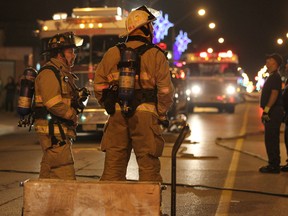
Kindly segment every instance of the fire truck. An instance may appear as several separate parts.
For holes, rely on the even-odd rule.
[[[239,70],[238,61],[238,56],[229,50],[225,52],[214,52],[210,53],[206,52],[192,53],[183,54],[181,61],[181,66],[185,72],[186,78],[186,88],[185,92],[187,101],[187,112],[193,112],[195,107],[215,107],[221,112],[235,113],[235,106],[239,103],[243,102],[243,98],[242,94],[244,89],[242,85],[243,81],[243,77],[241,75],[241,70]]]
[[[75,64],[72,70],[79,78],[77,85],[81,87],[85,86],[91,93],[83,113],[79,115],[79,125],[77,130],[86,132],[93,131],[102,131],[105,123],[108,119],[108,115],[105,111],[99,104],[94,94],[93,85],[94,75],[97,65],[101,60],[106,51],[111,47],[120,42],[119,35],[125,31],[125,22],[123,18],[127,16],[127,12],[118,7],[103,7],[99,8],[74,8],[70,17],[65,13],[58,13],[53,15],[53,19],[49,20],[38,20],[39,30],[34,31],[41,41],[41,51],[46,50],[48,39],[56,34],[70,31],[84,39],[83,46],[79,48]],[[41,59],[38,64],[42,65],[47,59]]]

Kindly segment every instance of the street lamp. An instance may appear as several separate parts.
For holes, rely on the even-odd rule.
[[[277,52],[281,55],[286,57],[288,54],[287,47],[288,39],[287,35],[288,37],[288,33],[286,33],[284,37],[284,35],[279,37],[274,40],[274,45],[276,45],[275,49],[276,49]]]
[[[220,44],[224,43],[224,37],[223,39],[222,37],[218,39],[218,41]]]
[[[213,51],[213,48],[209,47],[207,50],[208,53],[213,53],[214,49]]]
[[[215,29],[216,25],[214,22],[210,22],[212,23],[209,23],[208,27],[211,29]]]
[[[206,13],[205,9],[199,9],[198,12],[199,17],[200,16],[204,16]]]
[[[282,45],[284,41],[283,40],[282,38],[278,38],[277,40],[277,44],[280,45]]]

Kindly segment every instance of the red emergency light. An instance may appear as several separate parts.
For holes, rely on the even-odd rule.
[[[185,79],[186,75],[184,71],[181,71],[180,73],[180,77],[181,79]]]
[[[166,50],[167,48],[167,44],[162,42],[160,43],[159,43],[156,45],[162,49],[162,50]]]

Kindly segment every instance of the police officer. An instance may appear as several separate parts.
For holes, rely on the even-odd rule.
[[[126,171],[132,148],[134,151],[139,169],[139,181],[162,181],[160,170],[160,162],[159,158],[162,154],[164,144],[164,140],[162,136],[162,128],[159,123],[167,123],[167,113],[173,102],[173,96],[174,88],[170,78],[169,66],[165,54],[158,47],[154,46],[147,50],[141,57],[141,64],[140,73],[135,78],[135,92],[140,89],[144,92],[148,89],[152,89],[156,92],[154,100],[147,100],[147,102],[140,102],[135,111],[131,116],[127,117],[121,111],[121,103],[117,102],[112,108],[116,109],[115,113],[112,112],[104,130],[104,133],[101,144],[101,149],[106,153],[105,158],[105,165],[101,180],[126,180]],[[126,47],[137,48],[144,44],[152,44],[153,34],[153,28],[152,23],[156,18],[154,15],[156,11],[149,9],[144,5],[131,12],[126,19],[126,31],[122,36],[127,36]],[[107,104],[104,98],[103,92],[115,84],[119,86],[119,71],[117,67],[120,60],[120,47],[114,46],[107,51],[97,68],[95,75],[95,94],[98,100],[102,101],[106,109],[112,109]]]
[[[39,178],[75,179],[74,161],[71,149],[73,139],[75,139],[76,135],[75,129],[77,125],[77,110],[72,107],[72,99],[76,91],[74,80],[77,78],[71,73],[71,67],[73,67],[76,56],[74,49],[77,47],[82,45],[83,40],[77,37],[71,32],[66,32],[68,33],[57,34],[50,39],[45,54],[49,54],[50,60],[41,68],[35,81],[35,128],[43,151],[43,155],[41,163],[40,174]]]
[[[260,105],[263,110],[262,116],[261,118],[265,128],[265,144],[266,150],[268,157],[268,165],[260,168],[258,172],[265,173],[280,173],[280,128],[282,120],[284,115],[281,94],[282,83],[280,74],[279,73],[279,68],[282,63],[282,57],[278,53],[274,53],[267,56],[266,61],[266,65],[269,76],[265,82],[263,87],[260,101]]]

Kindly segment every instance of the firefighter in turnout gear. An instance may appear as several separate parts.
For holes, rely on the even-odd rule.
[[[74,49],[82,45],[83,40],[75,35],[71,32],[59,34],[52,37],[48,43],[47,50],[42,54],[48,54],[50,59],[40,70],[35,81],[35,100],[34,109],[35,127],[43,152],[39,178],[76,179],[75,175],[73,155],[71,150],[72,142],[76,137],[77,115],[77,107],[73,107],[73,99],[77,93],[77,88],[75,84],[76,77],[71,71],[71,67],[73,67],[76,56]]]
[[[122,36],[127,38],[124,44],[117,45],[109,49],[105,54],[96,71],[94,88],[96,97],[105,108],[110,115],[109,119],[105,127],[103,137],[101,143],[101,148],[105,153],[105,162],[104,169],[101,180],[112,181],[117,180],[121,181],[126,180],[126,172],[132,148],[133,149],[138,163],[139,177],[139,181],[155,181],[162,182],[162,178],[160,172],[160,162],[159,158],[162,154],[164,146],[164,140],[162,136],[163,128],[161,124],[167,126],[167,113],[173,102],[173,98],[174,88],[170,78],[169,65],[165,54],[160,48],[152,44],[153,34],[153,28],[152,23],[156,18],[155,11],[143,6],[129,13],[126,22],[126,31]],[[127,48],[136,50],[139,55],[138,64],[134,62],[135,58],[127,52]],[[133,85],[133,92],[128,93],[131,89]],[[129,97],[125,99],[125,94]]]

